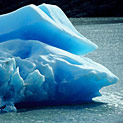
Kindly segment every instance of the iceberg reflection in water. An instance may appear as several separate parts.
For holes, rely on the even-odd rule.
[[[14,104],[22,102],[23,103],[27,103],[31,105],[31,103],[41,103],[45,102],[50,104],[51,103],[58,104],[90,102],[93,97],[100,96],[99,90],[103,87],[116,83],[118,79],[115,75],[111,73],[108,69],[84,56],[82,56],[96,49],[98,47],[93,43],[80,34],[73,26],[61,9],[56,6],[52,5],[43,4],[39,6],[31,5],[22,8],[14,12],[4,15],[0,15],[0,80],[0,106],[2,111],[10,112],[11,111],[16,111]]]

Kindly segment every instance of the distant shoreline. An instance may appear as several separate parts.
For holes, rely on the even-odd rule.
[[[3,14],[11,12],[17,9],[26,5],[32,4],[39,5],[43,3],[56,5],[60,7],[68,17],[123,17],[123,0],[0,0],[0,15]]]
[[[108,24],[119,23],[123,23],[123,17],[83,17],[79,18],[70,18],[70,21],[75,25],[77,25],[81,23],[82,24],[86,24],[84,25],[89,24]]]

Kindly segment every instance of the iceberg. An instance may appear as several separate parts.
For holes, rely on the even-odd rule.
[[[74,27],[66,16],[61,9],[54,5],[44,4],[39,6],[29,5],[24,7],[14,12],[4,15],[0,15],[0,80],[0,110],[6,112],[16,111],[16,105],[21,105],[26,104],[30,105],[41,104],[74,104],[93,101],[91,100],[97,96],[101,96],[99,91],[102,87],[110,85],[116,83],[118,80],[118,78],[106,68],[99,64],[84,56],[86,54],[96,49],[97,46],[93,43],[80,34]]]

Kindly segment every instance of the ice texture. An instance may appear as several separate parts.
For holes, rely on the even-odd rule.
[[[9,112],[16,111],[15,104],[27,104],[29,105],[38,103],[43,104],[45,103],[50,105],[53,104],[64,104],[88,102],[92,101],[92,98],[96,97],[101,95],[99,91],[102,87],[110,85],[115,83],[119,80],[115,75],[111,73],[108,69],[101,65],[84,56],[75,54],[85,54],[95,49],[96,45],[92,43],[78,32],[76,30],[61,9],[53,5],[43,4],[39,6],[31,5],[22,8],[14,12],[4,15],[0,15],[0,105],[1,111]]]

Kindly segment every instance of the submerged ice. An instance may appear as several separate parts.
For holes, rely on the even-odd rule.
[[[75,54],[85,54],[92,51],[96,49],[96,45],[87,39],[78,32],[71,23],[61,9],[56,6],[52,5],[43,4],[39,6],[31,5],[22,8],[12,13],[0,16],[0,80],[0,106],[2,111],[16,111],[14,104],[21,103],[40,103],[44,102],[49,103],[59,104],[74,103],[87,102],[91,101],[93,97],[100,96],[99,90],[103,87],[116,83],[118,79],[115,75],[111,73],[108,69],[101,65],[84,56],[80,56]]]

